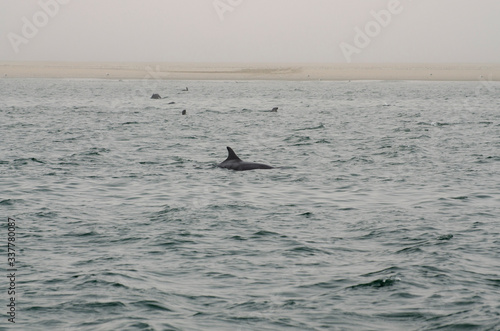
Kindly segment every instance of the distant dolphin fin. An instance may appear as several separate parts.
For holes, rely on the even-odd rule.
[[[241,160],[230,147],[227,147],[228,153],[228,159],[227,157],[226,161],[231,160]]]

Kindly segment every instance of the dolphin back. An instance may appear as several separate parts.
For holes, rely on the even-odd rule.
[[[265,164],[259,163],[250,162],[242,161],[235,153],[230,147],[227,147],[228,153],[228,158],[224,161],[218,165],[218,167],[230,169],[240,171],[258,169],[273,169],[273,167]]]
[[[238,169],[234,169],[237,170],[244,170],[263,169],[273,169],[273,167],[265,164],[249,162],[242,162],[238,164]]]

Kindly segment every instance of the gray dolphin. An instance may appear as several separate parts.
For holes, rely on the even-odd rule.
[[[246,162],[241,160],[230,147],[227,147],[228,153],[228,158],[217,166],[223,168],[241,171],[245,170],[262,169],[274,169],[269,165],[251,162]]]

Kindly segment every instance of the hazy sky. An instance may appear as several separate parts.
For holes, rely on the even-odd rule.
[[[335,63],[402,62],[500,62],[500,0],[186,0],[0,0],[0,60],[83,61],[239,62],[331,62]]]

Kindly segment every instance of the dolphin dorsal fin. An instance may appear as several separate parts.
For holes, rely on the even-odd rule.
[[[229,160],[241,160],[230,147],[227,147],[228,153],[228,157],[226,161]]]

